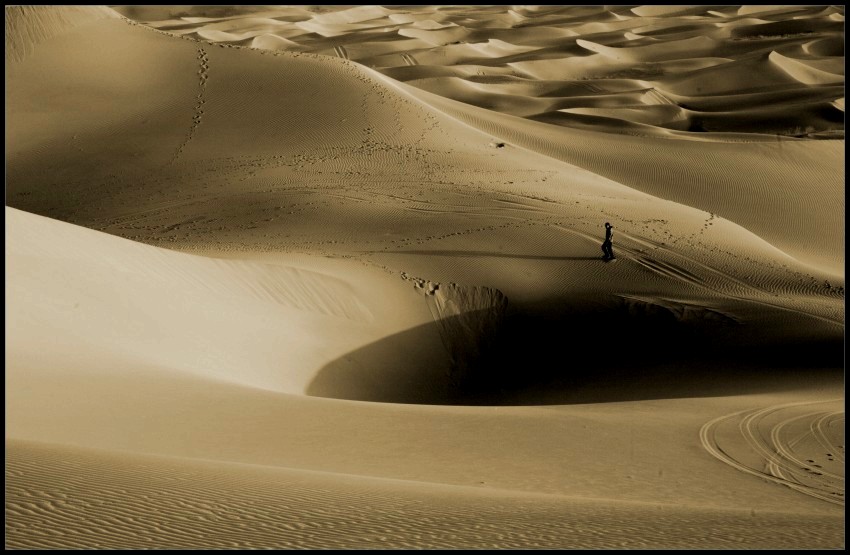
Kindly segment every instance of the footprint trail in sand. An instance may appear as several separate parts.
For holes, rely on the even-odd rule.
[[[197,101],[195,105],[192,120],[192,124],[184,140],[177,149],[169,164],[172,165],[177,162],[186,147],[193,138],[197,130],[201,123],[204,112],[206,86],[209,75],[209,58],[203,46],[198,46],[198,53],[197,58],[200,62],[199,69],[197,73],[199,77],[199,91],[196,97]]]

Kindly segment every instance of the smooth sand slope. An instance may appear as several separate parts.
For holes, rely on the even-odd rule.
[[[843,142],[767,137],[751,129],[735,135],[658,132],[639,137],[585,125],[551,125],[522,111],[544,97],[504,79],[488,90],[468,81],[457,87],[504,106],[495,112],[400,83],[392,73],[341,58],[357,49],[376,57],[431,52],[456,35],[494,38],[473,50],[493,60],[549,49],[558,36],[593,42],[597,56],[621,46],[587,33],[647,33],[691,12],[603,13],[597,8],[485,10],[457,25],[454,12],[427,8],[271,9],[166,14],[165,34],[101,10],[11,7],[6,13],[17,47],[7,50],[6,365],[6,547],[716,547],[801,548],[843,546],[843,245]],[[836,10],[753,12],[728,8],[715,17],[739,31],[752,20],[816,22],[833,35]],[[688,27],[676,31],[679,51],[636,46],[629,60],[711,46]],[[599,247],[604,221],[614,222],[616,262],[604,264]],[[628,106],[631,84],[614,80],[610,106]],[[542,44],[513,42],[493,29],[523,37],[530,18]],[[809,36],[810,56],[835,57],[830,45]],[[161,7],[138,7],[134,17],[156,21]],[[779,58],[780,71],[817,76]],[[335,57],[302,47],[325,40]],[[538,92],[571,86],[538,79]],[[259,38],[274,49],[243,48]]]

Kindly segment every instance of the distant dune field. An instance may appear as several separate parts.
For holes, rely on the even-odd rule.
[[[171,6],[80,7],[6,6],[6,548],[840,548],[844,546],[844,7],[589,7]],[[613,223],[615,262],[601,259],[605,221]]]

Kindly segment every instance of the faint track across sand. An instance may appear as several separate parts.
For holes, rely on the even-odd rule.
[[[843,403],[843,398],[823,401],[798,402],[742,411],[718,417],[706,423],[700,430],[700,443],[712,456],[740,471],[789,488],[833,504],[844,506],[844,446],[836,443],[829,433],[829,424],[843,418],[843,410],[805,410],[822,403]],[[800,408],[806,411],[799,415]]]
[[[408,66],[414,66],[418,65],[418,63],[414,57],[410,54],[406,53],[401,53],[401,57]]]
[[[194,107],[192,124],[184,140],[177,149],[169,164],[175,164],[188,144],[194,136],[201,122],[204,112],[203,108],[206,101],[205,97],[206,85],[209,75],[209,58],[203,46],[198,46],[198,53],[197,58],[200,62],[199,69],[197,73],[199,77],[199,92],[196,97],[196,102]]]
[[[336,46],[334,46],[334,50],[337,56],[342,59],[348,60],[350,59],[347,51],[344,46],[340,45]]]
[[[836,319],[759,298],[772,293],[767,290],[738,278],[728,273],[700,262],[689,256],[620,231],[620,235],[638,244],[676,256],[714,275],[723,282],[736,285],[745,291],[749,291],[755,294],[750,296],[735,294],[728,290],[724,290],[720,285],[711,283],[706,279],[695,274],[677,265],[646,256],[638,249],[624,245],[622,241],[616,244],[615,249],[626,253],[631,256],[619,258],[633,261],[647,270],[658,275],[703,288],[726,297],[754,303],[773,308],[800,314],[833,324],[843,325],[843,319]],[[577,235],[594,242],[599,242],[597,237],[558,224],[549,224],[560,229]]]

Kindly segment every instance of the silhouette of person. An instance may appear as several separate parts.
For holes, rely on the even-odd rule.
[[[613,226],[609,222],[605,222],[606,233],[604,241],[602,245],[603,256],[603,260],[613,260],[615,257],[613,253],[612,245],[613,233]]]

